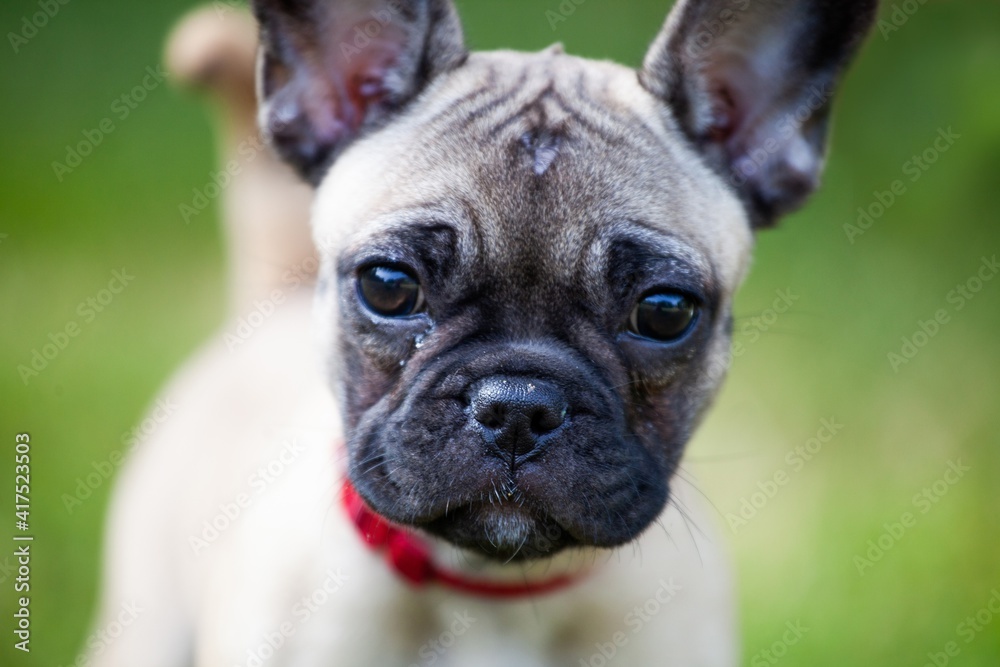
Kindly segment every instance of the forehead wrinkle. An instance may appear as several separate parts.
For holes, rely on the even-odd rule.
[[[441,227],[447,228],[454,235],[455,241],[456,260],[467,264],[474,255],[478,244],[475,238],[475,226],[464,225],[465,217],[451,201],[442,201],[417,204],[385,212],[369,221],[363,226],[357,229],[346,241],[342,256],[353,255],[370,248],[378,246],[377,240],[387,237],[404,242],[408,235]]]
[[[610,142],[632,133],[621,130],[621,123],[607,122],[609,116],[617,116],[624,111],[634,123],[637,119],[627,105],[615,104],[606,107],[589,102],[588,97],[595,95],[609,102],[607,81],[613,72],[620,75],[623,68],[604,70],[610,66],[547,52],[540,54],[523,54],[511,52],[496,52],[489,54],[475,54],[467,71],[453,82],[454,94],[458,96],[455,104],[436,107],[423,121],[439,138],[443,133],[454,134],[457,121],[460,126],[478,131],[482,139],[495,139],[502,130],[526,114],[542,109],[550,116],[559,118],[570,116],[594,135],[604,136]],[[470,111],[466,100],[481,100],[482,96],[461,90],[473,84],[479,84],[473,91],[481,90],[483,77],[489,80],[488,86],[500,91]],[[594,79],[591,87],[596,90],[583,93],[582,81]],[[646,123],[638,123],[647,131]]]
[[[538,82],[534,89],[511,93],[510,103],[504,106],[492,105],[491,123],[487,126],[485,118],[480,125],[486,140],[499,141],[502,137],[508,140],[520,140],[526,130],[566,132],[572,127],[572,134],[585,134],[621,148],[624,142],[648,147],[651,140],[656,146],[668,143],[668,136],[662,132],[656,133],[649,124],[626,106],[597,104],[590,97],[598,96],[605,102],[608,94],[605,77],[596,77],[594,72],[580,66],[576,59],[569,56],[561,56],[558,69],[576,70],[575,82],[572,86],[562,80],[567,73],[552,71],[552,67],[541,68],[534,77]],[[596,94],[585,90],[587,79],[596,79],[595,83],[601,83]],[[647,141],[638,141],[634,131],[637,126]],[[518,127],[515,132],[502,135],[511,126]],[[517,87],[523,86],[523,78]]]
[[[568,201],[558,189],[534,188],[531,179],[524,179],[524,171],[505,169],[501,165],[492,165],[494,172],[480,184],[487,184],[487,188],[502,190],[490,212],[486,211],[483,234],[490,240],[488,247],[511,246],[516,237],[530,242],[521,245],[526,252],[516,254],[513,248],[504,248],[505,259],[513,259],[513,255],[521,254],[525,261],[541,246],[548,245],[555,258],[574,260],[570,262],[545,262],[550,269],[563,268],[561,272],[564,277],[576,272],[577,259],[591,242],[592,235],[579,213],[564,206]],[[511,103],[503,109],[494,109],[489,124],[486,118],[480,118],[476,126],[488,141],[494,160],[503,161],[504,148],[519,144],[526,133],[541,128],[566,136],[568,140],[598,141],[605,144],[616,143],[619,149],[631,136],[627,129],[604,118],[593,118],[572,99],[572,89],[567,96],[560,91],[551,72],[543,70],[532,90],[511,96]],[[649,151],[649,143],[632,142],[634,153]],[[600,159],[600,154],[579,156],[589,150],[582,146],[576,154],[584,160]],[[521,228],[513,228],[511,218],[522,218]],[[491,155],[482,155],[481,166],[489,161]],[[562,233],[546,233],[545,226]],[[575,60],[570,62],[573,69],[577,69]]]
[[[481,80],[484,74],[476,71],[476,67],[485,70],[488,89],[494,93],[488,99],[473,109],[463,108],[461,104],[449,104],[424,121],[439,138],[442,133],[454,134],[456,129],[477,131],[483,136],[489,136],[485,128],[494,124],[497,116],[507,118],[518,115],[518,109],[530,104],[553,85],[551,74],[534,64],[521,62],[517,66],[505,68],[498,63],[491,62],[484,53],[479,55],[470,71],[456,77],[455,87],[460,89]]]
[[[657,255],[665,259],[672,258],[680,259],[689,264],[699,273],[702,280],[714,285],[716,280],[715,268],[707,252],[672,232],[639,220],[621,220],[612,224],[598,236],[596,241],[588,250],[588,266],[592,268],[588,275],[591,280],[603,284],[609,265],[611,247],[618,241],[633,241],[653,251]]]
[[[741,234],[742,210],[737,202],[728,202],[723,183],[706,168],[673,128],[673,121],[640,86],[632,69],[565,56],[553,57],[502,52],[474,55],[469,64],[432,87],[419,104],[396,123],[349,149],[334,168],[343,184],[324,210],[343,207],[346,198],[361,196],[367,204],[348,203],[355,213],[336,216],[355,229],[368,226],[364,211],[384,211],[386,206],[428,198],[463,200],[471,230],[470,248],[498,250],[507,266],[532,260],[544,249],[544,263],[562,278],[569,277],[599,231],[614,217],[643,219],[658,229],[671,231],[720,261],[727,290],[735,287],[746,266],[751,234]],[[570,109],[576,117],[565,120],[570,144],[560,147],[561,156],[541,178],[510,162],[525,126],[514,124],[502,140],[490,140],[487,133],[544,93],[544,105],[561,115]],[[386,185],[385,171],[397,173],[399,180]],[[366,149],[382,156],[380,160],[358,155]],[[543,184],[541,189],[531,190],[532,181]],[[466,128],[458,128],[474,114]]]
[[[621,223],[617,230],[619,239],[623,239],[640,241],[645,246],[663,253],[667,256],[678,256],[690,261],[701,269],[706,270],[711,270],[710,254],[707,249],[701,246],[697,238],[681,238],[677,233],[659,226],[640,219],[630,219]]]

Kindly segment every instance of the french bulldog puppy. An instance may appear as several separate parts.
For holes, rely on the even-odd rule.
[[[557,46],[538,53],[468,53],[451,0],[255,0],[252,7],[261,26],[258,77],[260,128],[281,157],[316,190],[311,222],[321,261],[318,288],[277,289],[263,306],[200,353],[165,391],[181,407],[132,457],[112,504],[101,629],[112,626],[124,603],[141,610],[115,638],[99,642],[89,656],[102,667],[634,665],[720,666],[737,664],[739,649],[728,564],[700,509],[676,475],[686,443],[719,388],[727,364],[733,296],[747,272],[755,233],[803,203],[820,180],[833,90],[875,16],[876,0],[680,0],[639,70],[568,56]]]

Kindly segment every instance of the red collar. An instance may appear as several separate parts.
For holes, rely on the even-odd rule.
[[[414,586],[432,583],[466,594],[489,598],[512,599],[541,595],[559,590],[579,581],[582,575],[568,575],[556,577],[543,581],[519,584],[493,582],[468,578],[460,574],[440,568],[433,562],[429,548],[417,535],[389,522],[369,508],[350,482],[346,480],[341,497],[344,507],[365,543],[375,552],[384,552],[386,559],[397,575]]]

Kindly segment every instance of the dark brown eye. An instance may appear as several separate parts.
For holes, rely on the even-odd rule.
[[[424,306],[423,292],[418,281],[410,274],[400,269],[386,266],[376,266],[364,269],[359,273],[358,292],[362,303],[373,312],[381,316],[391,318],[402,318],[418,313]]]
[[[637,305],[630,316],[629,329],[633,334],[658,342],[669,342],[678,340],[688,332],[697,315],[697,307],[693,298],[678,292],[663,292],[647,295]]]

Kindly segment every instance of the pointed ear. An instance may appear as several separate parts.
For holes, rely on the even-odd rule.
[[[460,65],[466,57],[461,26],[451,0],[253,0],[253,10],[261,26],[258,84],[260,103],[259,119],[263,133],[278,151],[305,179],[317,185],[339,152],[361,134],[386,122],[436,76]]]
[[[782,215],[800,206],[817,186],[823,165],[831,98],[841,74],[875,18],[878,0],[679,0],[647,56],[639,79],[648,90],[666,101],[683,130],[713,168],[733,186],[745,202],[755,228],[770,226]]]

